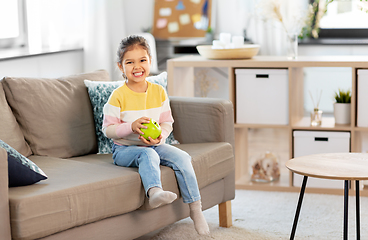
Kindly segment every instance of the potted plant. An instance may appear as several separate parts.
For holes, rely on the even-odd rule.
[[[205,34],[206,42],[209,42],[207,43],[212,44],[212,42],[214,39],[214,33],[212,28],[210,27],[208,27],[206,31],[206,36]]]
[[[334,97],[336,102],[334,104],[334,111],[335,123],[338,124],[350,124],[351,114],[351,91],[349,90],[345,91],[340,89],[339,90],[335,92],[335,96]]]

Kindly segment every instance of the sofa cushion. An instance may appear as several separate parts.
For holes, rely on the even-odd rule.
[[[32,154],[31,150],[29,146],[25,140],[22,132],[7,102],[3,88],[3,81],[0,81],[0,123],[1,121],[0,128],[0,139],[1,139],[23,155],[27,157]]]
[[[98,153],[112,153],[112,148],[113,141],[105,136],[102,131],[103,115],[103,108],[110,96],[113,91],[124,83],[126,81],[115,81],[107,82],[91,81],[87,79],[84,82],[88,90],[89,95],[91,102],[93,110],[94,117],[95,127],[97,138],[98,149]],[[167,72],[163,72],[160,74],[155,76],[151,76],[147,77],[147,81],[158,84],[162,86],[166,89],[167,83]],[[174,137],[172,131],[167,138],[165,142],[168,144],[180,144]]]
[[[18,239],[27,239],[40,238],[67,229],[109,217],[133,211],[139,208],[149,209],[140,177],[136,168],[121,167],[114,165],[111,154],[94,154],[85,156],[63,159],[39,156],[33,156],[29,158],[45,171],[50,176],[47,180],[25,187],[9,189],[10,212],[12,225],[12,237]],[[223,178],[234,170],[233,152],[230,143],[201,143],[199,144],[181,144],[177,146],[186,151],[191,155],[198,182],[200,189]],[[170,168],[161,166],[161,176],[163,189],[179,193],[174,171]]]
[[[224,142],[214,142],[212,143],[205,143],[183,144],[175,145],[179,148],[189,153],[192,157],[192,161],[193,165],[197,178],[199,189],[223,178],[231,173],[234,169],[235,165],[232,145],[228,143]]]
[[[157,75],[153,76],[151,76],[147,77],[147,81],[160,85],[165,88],[165,89],[167,93],[167,72],[163,72]],[[172,131],[166,139],[164,143],[173,145],[175,144],[179,144],[179,140],[178,142],[174,137],[174,135]]]
[[[33,154],[40,155],[66,158],[76,156],[97,152],[97,146],[92,109],[87,90],[84,84],[84,79],[103,81],[109,81],[109,74],[104,70],[100,70],[95,72],[63,77],[58,79],[7,77],[3,79],[3,84],[7,99],[27,141],[30,145]]]
[[[9,187],[14,187],[30,185],[43,180],[47,179],[47,175],[35,164],[30,160],[18,152],[13,148],[1,140],[0,141],[0,147],[4,148],[7,152],[8,156],[8,177]]]
[[[9,193],[10,217],[12,225],[12,237],[15,239],[32,239],[39,238],[77,226],[129,212],[138,208],[143,204],[145,196],[137,169],[118,167],[112,163],[112,156],[109,154],[94,154],[77,158],[74,160],[31,155],[30,159],[46,172],[50,178],[30,186],[9,189]]]
[[[102,131],[103,117],[103,108],[110,96],[113,91],[120,86],[124,84],[124,81],[120,81],[104,82],[97,81],[83,80],[87,88],[90,99],[92,105],[95,125],[95,129],[97,138],[98,149],[98,153],[112,153],[112,146],[113,142],[112,139],[108,138],[104,135]]]
[[[207,143],[185,144],[179,144],[175,146],[187,152],[192,156],[192,163],[196,174],[198,185],[200,189],[223,178],[228,175],[233,171],[235,166],[233,152],[231,144],[223,142],[217,142],[213,143]],[[172,170],[165,168],[161,167],[161,179],[163,187],[166,190],[172,191],[176,193],[180,196],[175,177]],[[152,208],[148,205],[148,199],[145,199],[145,204],[140,208],[148,210]]]

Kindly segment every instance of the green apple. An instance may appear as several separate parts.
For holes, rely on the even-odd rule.
[[[147,126],[147,128],[141,128],[141,131],[145,134],[141,134],[145,139],[149,140],[148,136],[149,137],[153,138],[151,139],[156,139],[160,136],[162,131],[160,125],[155,121],[151,118],[149,123],[145,123],[141,124]]]

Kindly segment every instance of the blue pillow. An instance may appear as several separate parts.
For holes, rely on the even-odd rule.
[[[160,85],[165,88],[166,92],[167,90],[167,72],[163,72],[158,75],[152,76],[147,77],[146,80],[152,83],[154,83]]]
[[[30,160],[18,152],[13,148],[1,140],[0,141],[0,146],[6,150],[8,154],[8,169],[9,187],[14,187],[30,185],[39,182],[39,181],[47,179],[47,175],[34,163]]]
[[[111,147],[114,142],[110,139],[105,137],[105,136],[101,130],[102,129],[103,115],[103,108],[110,96],[113,91],[120,86],[124,84],[124,81],[114,81],[110,82],[83,80],[88,90],[89,95],[91,102],[93,110],[94,117],[95,127],[97,138],[98,149],[98,153],[112,153]],[[167,83],[167,72],[163,72],[156,76],[151,76],[147,77],[147,81],[158,84],[162,86],[166,89]],[[179,144],[179,142],[174,139],[173,133],[171,133],[166,140],[165,143],[170,144]]]
[[[97,139],[98,149],[98,153],[104,154],[105,153],[112,153],[111,146],[112,148],[113,141],[105,136],[102,131],[103,115],[103,108],[110,96],[113,91],[120,86],[124,84],[124,81],[117,81],[111,82],[97,81],[83,80],[87,88],[90,99],[92,105],[94,118],[95,128]]]
[[[160,85],[165,88],[165,89],[167,93],[167,72],[163,72],[158,75],[154,76],[150,76],[146,78],[146,80],[152,83],[155,83]],[[174,137],[173,133],[172,131],[166,139],[165,143],[167,144],[171,144],[171,145],[175,144],[179,144],[179,140],[178,142]]]

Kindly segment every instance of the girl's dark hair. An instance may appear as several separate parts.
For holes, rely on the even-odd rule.
[[[127,37],[123,39],[122,39],[119,45],[117,52],[117,62],[120,63],[122,62],[123,58],[125,53],[130,50],[135,46],[140,46],[147,51],[149,57],[151,58],[151,53],[149,45],[147,41],[144,37],[135,35],[131,35]]]

